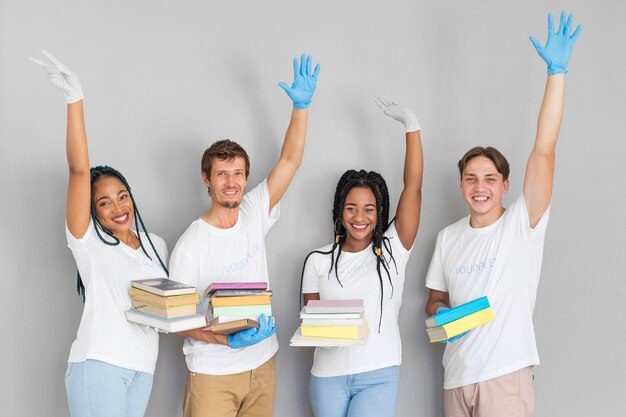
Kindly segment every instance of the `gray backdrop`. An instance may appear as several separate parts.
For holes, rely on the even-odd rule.
[[[267,239],[279,340],[276,416],[311,416],[306,394],[312,349],[288,347],[289,338],[298,323],[298,287],[302,260],[307,252],[332,240],[331,197],[341,171],[352,167],[380,171],[388,181],[394,205],[401,188],[401,163],[404,151],[402,126],[382,115],[371,99],[380,94],[414,108],[424,129],[425,175],[422,222],[409,268],[400,319],[404,348],[398,416],[442,416],[442,346],[429,346],[423,329],[424,279],[437,231],[467,213],[458,191],[456,161],[471,145],[495,145],[509,157],[512,167],[510,203],[521,191],[525,162],[532,146],[539,107],[545,83],[545,66],[526,37],[546,38],[546,12],[567,9],[585,26],[573,54],[567,79],[566,109],[558,147],[554,196],[535,320],[542,365],[536,369],[537,416],[624,416],[626,359],[622,301],[625,296],[624,152],[626,36],[622,26],[626,5],[623,1],[474,1],[356,0],[305,2],[290,1],[0,0],[0,138],[2,310],[2,415],[68,416],[63,378],[67,356],[81,316],[82,304],[74,289],[76,269],[63,234],[67,173],[64,144],[66,109],[62,94],[49,83],[44,72],[27,60],[47,48],[77,73],[84,87],[86,116],[92,165],[109,163],[126,173],[149,229],[164,237],[171,251],[184,229],[206,209],[209,201],[198,174],[201,154],[212,141],[227,137],[237,140],[252,154],[251,186],[263,179],[277,158],[292,104],[276,83],[291,80],[291,58],[305,50],[323,65],[310,114],[308,141],[302,167],[282,203],[282,216]],[[159,357],[148,417],[180,416],[185,373],[180,336],[161,336]]]

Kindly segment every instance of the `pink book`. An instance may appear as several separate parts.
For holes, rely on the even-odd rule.
[[[219,290],[265,290],[269,287],[268,282],[214,282],[209,285],[206,289],[204,293],[205,296]]]
[[[364,311],[363,300],[361,299],[356,299],[352,300],[310,300],[305,307],[305,313],[360,313]]]

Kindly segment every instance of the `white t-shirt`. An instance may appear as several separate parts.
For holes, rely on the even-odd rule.
[[[265,244],[265,236],[279,217],[279,204],[269,211],[269,193],[266,179],[256,187],[245,194],[240,205],[237,223],[232,228],[220,229],[212,226],[201,218],[193,222],[180,238],[172,254],[170,264],[170,278],[194,286],[202,293],[211,282],[240,282],[269,281]],[[183,348],[188,369],[192,372],[214,375],[224,375],[242,372],[257,368],[272,357],[278,350],[277,340],[275,335],[257,344],[239,349],[232,349],[228,346],[207,343],[191,338],[186,338]]]
[[[368,319],[370,333],[366,345],[349,347],[316,347],[313,366],[311,370],[312,375],[319,377],[329,377],[359,373],[401,364],[402,349],[398,321],[399,310],[401,306],[406,267],[411,251],[404,248],[399,238],[393,221],[385,235],[389,239],[396,265],[387,251],[383,246],[383,253],[387,260],[393,288],[393,297],[392,288],[386,273],[381,265],[381,274],[383,282],[383,314],[379,334],[378,327],[380,315],[380,283],[376,268],[376,257],[373,252],[371,243],[365,250],[354,253],[342,251],[339,259],[338,270],[340,284],[336,278],[334,267],[329,277],[328,271],[331,266],[331,255],[315,254],[311,255],[305,267],[303,281],[303,293],[319,293],[321,299],[364,299],[365,315]],[[328,245],[317,250],[328,252],[333,246]]]
[[[108,245],[101,241],[96,232],[92,222],[82,239],[76,239],[66,227],[66,234],[68,245],[74,257],[84,285],[86,300],[76,339],[72,345],[68,362],[82,362],[88,359],[98,360],[120,367],[153,374],[158,354],[158,333],[149,327],[128,322],[125,317],[125,311],[131,308],[129,289],[133,280],[167,277],[144,233],[140,234],[143,245],[152,259],[148,258],[140,247],[136,250],[121,242],[115,246]],[[150,236],[163,262],[167,263],[167,248],[163,239],[151,233]],[[112,238],[100,231],[104,238],[111,242]]]
[[[451,306],[455,306],[483,296],[488,296],[495,317],[493,321],[473,330],[465,337],[447,345],[443,357],[444,373],[444,389],[450,389],[495,378],[528,366],[539,364],[532,319],[543,256],[543,246],[549,215],[549,207],[535,228],[531,228],[524,198],[520,196],[494,224],[481,228],[471,228],[468,216],[442,230],[437,237],[436,246],[426,279],[426,286],[431,289],[449,292]]]

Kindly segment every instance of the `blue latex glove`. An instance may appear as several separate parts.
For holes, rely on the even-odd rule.
[[[237,349],[248,346],[254,345],[271,336],[276,332],[276,328],[274,324],[273,316],[267,317],[263,314],[260,315],[258,320],[259,324],[259,328],[252,328],[240,331],[228,336],[228,344],[233,349]]]
[[[542,46],[540,42],[534,37],[530,36],[530,40],[543,60],[548,64],[547,73],[551,74],[567,73],[567,65],[571,55],[574,43],[579,36],[582,29],[582,25],[578,25],[575,31],[570,35],[573,18],[571,13],[566,21],[566,14],[563,10],[561,13],[559,29],[555,33],[552,14],[548,13],[548,38],[545,46]]]
[[[437,343],[450,343],[462,338],[468,334],[471,330],[469,330],[465,332],[448,339],[441,341]],[[450,310],[448,307],[438,307],[436,311],[437,315],[438,314],[445,311]]]
[[[309,107],[316,87],[317,78],[320,71],[320,66],[318,63],[312,73],[312,57],[302,54],[299,63],[297,58],[293,59],[294,80],[291,86],[281,81],[279,85],[293,101],[293,106],[298,109],[305,109]]]

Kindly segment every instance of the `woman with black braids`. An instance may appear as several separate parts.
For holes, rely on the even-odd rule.
[[[398,314],[401,303],[406,266],[417,232],[420,216],[423,159],[419,124],[414,114],[406,107],[379,98],[375,101],[387,115],[403,123],[406,129],[406,150],[404,168],[404,187],[397,206],[395,217],[389,225],[389,198],[386,184],[380,173],[349,170],[343,174],[336,188],[333,210],[334,243],[312,252],[305,259],[301,283],[304,302],[316,299],[364,299],[365,315],[369,318],[370,335],[365,346],[316,348],[309,386],[309,398],[315,417],[342,417],[395,416],[401,353],[401,344],[398,323]]]
[[[71,416],[142,417],[145,411],[152,386],[152,381],[158,350],[158,335],[156,330],[127,322],[123,312],[131,307],[128,292],[131,280],[167,276],[167,249],[162,239],[147,232],[138,211],[130,188],[124,177],[113,168],[100,166],[90,169],[83,112],[82,89],[76,75],[50,54],[43,52],[52,63],[31,59],[46,70],[52,83],[64,91],[68,105],[68,116],[66,150],[70,174],[68,188],[66,218],[66,237],[78,268],[77,286],[85,304],[76,339],[72,345],[65,380]],[[134,218],[137,232],[130,230]],[[145,232],[139,232],[140,225]]]

